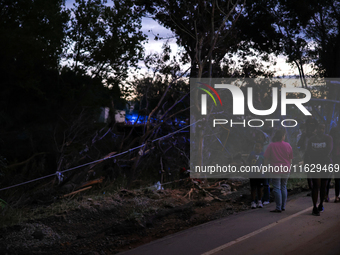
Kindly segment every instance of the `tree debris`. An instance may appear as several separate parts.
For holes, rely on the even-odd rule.
[[[63,198],[74,195],[81,192],[92,188],[92,186],[91,186],[84,188],[70,193],[62,196],[62,198]]]
[[[81,188],[96,184],[101,183],[102,183],[105,178],[105,176],[104,178],[103,176],[99,178],[91,181],[89,181],[85,183],[78,187],[77,188],[77,189],[81,189]]]

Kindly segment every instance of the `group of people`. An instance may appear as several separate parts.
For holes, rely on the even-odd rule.
[[[325,134],[325,125],[317,123],[317,120],[311,117],[305,121],[305,128],[297,144],[299,149],[303,152],[304,158],[304,164],[317,164],[327,170],[333,164],[340,164],[340,130],[336,127],[331,129],[329,135]],[[271,143],[264,147],[264,140],[256,139],[254,149],[249,155],[247,162],[250,165],[265,166],[269,165],[274,166],[284,166],[290,169],[293,157],[293,151],[291,145],[285,141],[286,134],[284,130],[277,130],[274,135]],[[328,193],[332,172],[325,170],[321,178],[310,173],[307,174],[308,185],[311,191],[313,206],[312,214],[317,216],[324,210],[323,201],[329,202],[329,198]],[[274,178],[271,179],[276,206],[271,212],[280,213],[286,209],[287,195],[287,184],[290,173],[282,171],[275,174]],[[251,194],[252,199],[251,208],[263,208],[264,201],[269,204],[269,194],[270,190],[269,183],[269,179],[265,178],[250,178]],[[340,202],[340,178],[335,177],[335,193],[336,197],[334,202]],[[317,205],[319,193],[320,190],[320,195],[319,204]]]
[[[282,129],[275,132],[272,141],[263,152],[262,148],[263,146],[260,140],[256,142],[254,151],[251,152],[248,158],[248,164],[261,166],[262,165],[280,166],[281,165],[289,167],[292,161],[293,157],[293,152],[292,148],[289,143],[285,142],[285,133]],[[273,212],[281,212],[285,210],[286,203],[287,199],[287,187],[286,189],[289,173],[278,173],[276,177],[271,179],[272,183],[276,206],[275,210],[270,211]],[[254,179],[250,178],[252,200],[251,207],[254,208],[258,207],[261,208],[263,207],[261,200],[263,199],[261,190],[262,190],[264,186],[266,191],[269,192],[269,178],[258,178]],[[254,206],[255,202],[256,192],[257,190],[257,206]],[[269,194],[268,199],[266,202],[269,202]]]

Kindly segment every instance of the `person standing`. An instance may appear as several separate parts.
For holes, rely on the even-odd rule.
[[[270,136],[265,132],[261,130],[256,130],[253,132],[253,136],[255,141],[254,150],[257,143],[261,143],[263,146],[263,151],[265,151],[268,146],[270,142]],[[266,177],[268,176],[264,175],[262,181],[263,179],[263,192],[262,201],[263,205],[266,205],[270,203],[270,184],[269,186],[270,180],[271,179]]]
[[[328,169],[332,162],[331,158],[331,154],[333,146],[333,140],[331,136],[325,134],[325,124],[319,124],[317,128],[316,135],[315,135],[309,139],[305,157],[306,163],[308,167],[312,164],[317,165],[321,165],[321,169]],[[313,185],[312,192],[312,198],[313,206],[312,215],[320,216],[320,212],[324,212],[323,202],[325,197],[326,191],[327,183],[330,177],[328,172],[328,176],[325,176],[325,178],[320,178],[316,177],[312,178]],[[320,202],[318,207],[316,206],[318,199],[318,195],[320,189]]]
[[[263,208],[262,199],[263,195],[263,191],[264,179],[262,178],[250,178],[251,195],[252,199],[251,206],[252,209],[259,208]],[[255,145],[255,149],[250,154],[247,160],[247,163],[251,166],[256,166],[260,168],[262,165],[264,161],[264,154],[262,150],[263,146],[262,143],[258,142]],[[256,195],[257,197],[257,205],[256,202]]]
[[[332,161],[334,165],[339,165],[340,163],[340,129],[337,127],[333,127],[330,131],[329,135],[332,137],[333,141],[332,157]],[[335,201],[333,202],[337,203],[340,202],[340,196],[339,198],[340,188],[340,173],[336,172],[334,172],[335,190]],[[327,185],[327,189],[328,187],[330,185]]]
[[[318,125],[319,125],[318,121],[312,116],[308,116],[308,117],[302,130],[306,130],[304,131],[302,131],[302,133],[299,139],[298,140],[297,146],[300,151],[303,155],[304,164],[306,162],[305,153],[307,149],[309,139],[316,134],[316,130]],[[311,192],[313,187],[312,182],[312,178],[310,178],[310,173],[307,173],[307,182],[310,190]],[[312,195],[309,192],[308,196]]]
[[[275,210],[269,211],[271,212],[280,213],[285,210],[286,203],[287,199],[287,183],[289,176],[291,163],[293,158],[293,152],[292,148],[288,142],[284,142],[285,138],[285,132],[282,130],[278,130],[272,139],[272,143],[270,143],[266,150],[264,155],[265,159],[264,161],[264,165],[268,165],[268,164],[272,167],[278,167],[282,169],[288,169],[288,172],[283,171],[276,174],[276,176],[272,176],[272,183],[276,206]]]

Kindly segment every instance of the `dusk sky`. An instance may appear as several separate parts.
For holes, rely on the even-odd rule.
[[[144,17],[142,20],[142,32],[148,36],[148,42],[145,46],[145,50],[146,55],[148,54],[157,52],[160,53],[162,49],[162,46],[165,40],[157,40],[159,41],[154,40],[154,35],[158,35],[163,38],[170,38],[174,36],[172,32],[160,25],[155,21],[151,18]],[[270,69],[275,71],[277,76],[298,74],[297,68],[292,68],[285,62],[285,58],[281,56],[277,58],[277,65],[270,68]],[[178,49],[175,38],[170,39],[170,43],[172,50],[172,54],[176,53]],[[73,6],[74,0],[66,0],[66,8],[72,8]],[[309,67],[305,66],[305,72],[307,75],[310,71]],[[141,62],[140,64],[142,73],[145,68]],[[112,2],[109,0],[108,5]]]

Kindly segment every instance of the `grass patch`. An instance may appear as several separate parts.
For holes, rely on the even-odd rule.
[[[34,220],[48,217],[83,208],[90,208],[93,202],[102,201],[108,196],[113,197],[115,194],[107,194],[99,193],[98,195],[98,190],[95,190],[90,193],[86,191],[86,195],[78,194],[73,197],[67,198],[62,198],[57,200],[53,203],[47,206],[41,205],[36,206],[14,207],[14,208],[7,204],[6,206],[2,208],[0,206],[0,228],[14,225],[19,224],[28,220]]]
[[[0,209],[0,227],[6,227],[18,224],[26,220],[27,220],[26,216],[28,213],[28,212],[27,208],[16,209],[9,207],[11,206],[7,206],[4,208]]]
[[[308,188],[307,180],[304,177],[303,179],[297,178],[289,178],[287,184],[287,189],[293,190],[294,189],[300,188],[305,189],[307,190]]]

